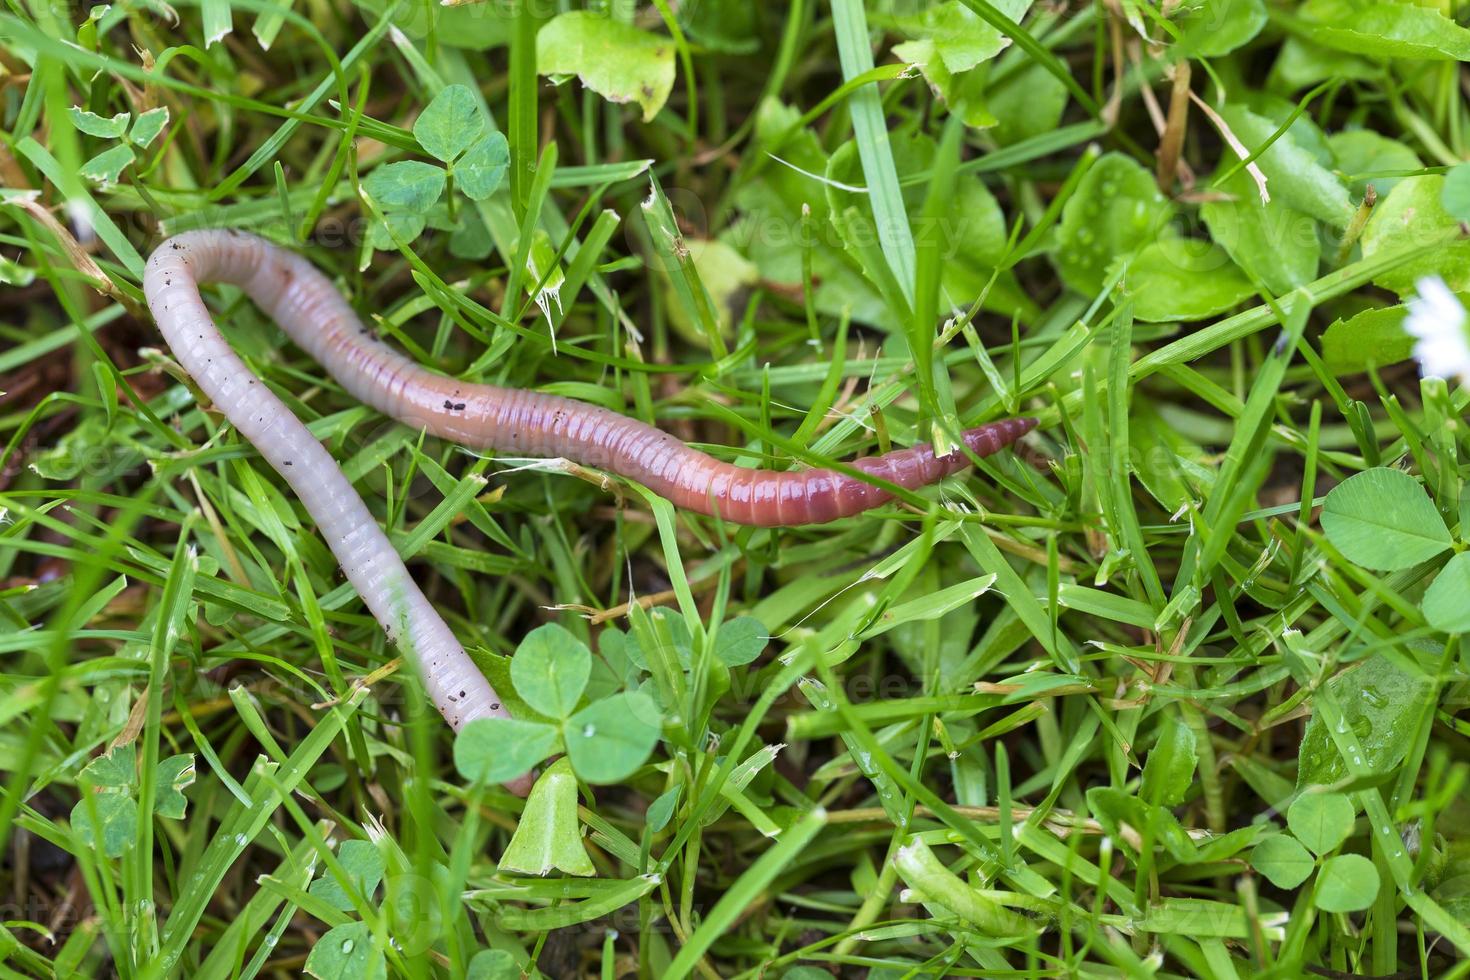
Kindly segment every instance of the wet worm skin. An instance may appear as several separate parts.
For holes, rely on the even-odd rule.
[[[775,526],[823,523],[864,511],[892,498],[888,491],[826,467],[789,472],[744,468],[712,458],[658,429],[609,410],[558,396],[465,382],[431,372],[373,338],[331,282],[304,258],[257,237],[226,229],[183,233],[163,243],[148,260],[143,284],[149,306],[175,356],[207,395],[294,490],[317,523],[351,583],[388,634],[417,660],[434,703],[455,730],[477,718],[507,715],[497,696],[409,575],[389,541],[331,456],[290,410],[253,375],[218,331],[198,291],[200,282],[226,282],[239,287],[356,399],[414,428],[476,448],[527,456],[562,457],[632,478],[682,508],[741,524]],[[968,466],[971,457],[959,450],[938,458],[927,444],[853,461],[853,469],[910,490],[933,482]],[[964,431],[964,444],[978,457],[995,453],[1034,428],[1037,420],[1019,417]]]

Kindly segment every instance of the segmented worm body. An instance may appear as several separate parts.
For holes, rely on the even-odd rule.
[[[744,468],[712,458],[656,428],[606,409],[557,396],[460,381],[425,369],[373,338],[331,282],[305,259],[257,237],[228,229],[184,233],[163,243],[148,260],[143,286],[150,309],[175,356],[206,394],[294,490],[318,526],[351,583],[387,633],[418,665],[434,704],[456,730],[473,719],[506,715],[499,698],[415,583],[379,525],[325,448],[233,351],[212,320],[199,292],[200,282],[226,282],[239,287],[354,397],[406,425],[476,448],[528,456],[561,457],[633,478],[681,507],[736,523],[765,526],[822,523],[861,512],[890,499],[890,493],[860,479],[822,467],[790,472]],[[970,464],[961,450],[941,457],[922,445],[856,461],[851,466],[863,473],[910,490],[933,482]],[[997,452],[1036,426],[1035,419],[1007,419],[964,432],[963,441],[978,457]]]

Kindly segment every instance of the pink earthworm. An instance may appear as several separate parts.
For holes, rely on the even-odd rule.
[[[600,407],[557,396],[461,381],[431,372],[374,339],[329,279],[302,257],[255,236],[229,229],[185,232],[162,243],[148,261],[143,282],[147,302],[172,352],[201,389],[294,490],[317,525],[353,586],[394,643],[410,653],[437,708],[456,731],[477,718],[508,716],[500,699],[413,580],[393,546],[327,450],[234,352],[214,323],[198,289],[201,282],[229,282],[242,290],[356,399],[414,428],[476,448],[528,456],[561,457],[630,477],[680,507],[744,525],[777,526],[823,523],[866,510],[892,498],[882,487],[825,467],[788,472],[746,468],[716,460],[657,428]],[[938,457],[926,444],[852,462],[854,470],[909,490],[931,483],[970,465],[970,457],[960,449]],[[975,456],[989,455],[1014,442],[1037,424],[1035,419],[1017,417],[966,430],[961,438]]]

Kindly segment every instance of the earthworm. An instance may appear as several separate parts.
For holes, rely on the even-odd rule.
[[[529,456],[562,457],[635,479],[679,507],[742,524],[769,526],[823,523],[864,511],[892,498],[888,491],[825,467],[790,472],[743,468],[714,459],[657,428],[597,406],[551,395],[466,382],[431,372],[373,338],[329,279],[302,257],[258,237],[231,230],[203,230],[183,233],[161,244],[147,262],[143,285],[149,307],[173,353],[200,388],[293,489],[317,525],[353,586],[394,643],[417,664],[433,702],[455,731],[477,718],[508,716],[499,698],[413,580],[391,543],[327,450],[234,352],[211,318],[198,289],[201,282],[225,282],[240,288],[355,398],[409,426],[476,448]],[[912,490],[970,465],[963,450],[938,457],[927,444],[852,462],[856,471]],[[995,453],[1032,429],[1037,420],[1018,417],[967,430],[963,442],[977,457]]]

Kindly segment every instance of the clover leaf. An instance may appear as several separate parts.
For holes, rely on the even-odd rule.
[[[92,760],[79,774],[78,784],[84,796],[73,808],[70,818],[74,832],[83,844],[94,847],[100,841],[104,855],[117,858],[131,848],[137,836],[139,820],[137,797],[139,788],[135,744],[116,745],[103,755]],[[154,770],[154,812],[167,818],[182,819],[185,814],[187,801],[182,792],[195,778],[194,757],[190,754],[180,754],[160,760]]]
[[[489,197],[499,188],[509,167],[509,153],[508,142],[503,133],[496,131],[486,135],[473,145],[455,165],[455,174],[458,187],[472,200],[479,201]]]
[[[1287,813],[1288,825],[1296,838],[1316,855],[1321,856],[1336,849],[1351,834],[1355,815],[1353,804],[1347,797],[1337,793],[1310,793],[1298,797],[1290,806]]]
[[[467,781],[498,782],[519,776],[557,752],[566,752],[576,777],[589,782],[608,783],[626,778],[646,761],[658,739],[662,724],[658,709],[646,695],[635,692],[615,693],[578,709],[591,676],[592,656],[585,644],[566,629],[552,623],[535,629],[524,638],[511,662],[509,674],[515,693],[538,718],[483,718],[467,724],[455,741],[454,757],[457,770]]]
[[[485,123],[472,90],[462,84],[454,84],[446,87],[425,107],[413,125],[414,136],[428,154],[446,163],[451,162],[473,143],[483,130]]]
[[[1395,571],[1413,567],[1448,550],[1463,547],[1464,521],[1462,516],[1459,544],[1448,528],[1435,503],[1413,476],[1392,467],[1375,467],[1352,476],[1327,493],[1320,522],[1330,543],[1349,560],[1370,570]],[[1430,628],[1449,634],[1470,633],[1470,614],[1463,599],[1470,577],[1470,553],[1460,549],[1451,557],[1427,588],[1420,605]]]
[[[1310,852],[1294,838],[1286,834],[1276,834],[1264,839],[1253,849],[1250,860],[1251,865],[1277,887],[1286,890],[1296,889],[1310,877],[1315,867],[1315,860]]]
[[[1275,834],[1264,839],[1253,849],[1250,859],[1251,866],[1279,888],[1291,891],[1301,886],[1316,872],[1317,876],[1312,899],[1317,908],[1327,912],[1342,913],[1360,911],[1371,906],[1381,888],[1381,879],[1372,861],[1358,854],[1334,854],[1351,835],[1356,810],[1348,796],[1337,793],[1309,793],[1298,797],[1288,808],[1287,819],[1291,834]]]
[[[127,138],[134,144],[140,147],[146,147],[161,133],[169,118],[169,112],[167,107],[160,107],[143,112],[137,116]]]
[[[466,780],[483,783],[502,782],[525,774],[558,749],[561,737],[557,727],[546,723],[507,718],[485,718],[472,721],[463,728],[454,743],[454,760],[457,771]]]
[[[121,112],[109,117],[103,117],[72,105],[68,110],[71,121],[80,132],[94,137],[111,139],[120,138],[125,134],[130,117],[129,112]]]
[[[567,630],[557,624],[547,624],[533,630],[523,639],[511,664],[511,677],[516,690],[532,709],[550,718],[565,718],[574,711],[590,677],[592,657],[590,651]]]
[[[82,165],[81,172],[82,176],[102,184],[116,184],[123,170],[135,160],[133,149],[125,144],[119,144],[101,152]]]
[[[658,709],[650,697],[639,690],[617,694],[593,704],[571,717],[564,731],[565,744],[573,766],[582,778],[593,783],[613,783],[629,777],[647,759],[658,739],[661,721]]]
[[[107,118],[72,105],[68,111],[71,122],[78,131],[95,138],[121,141],[101,151],[83,164],[80,171],[83,176],[105,186],[117,183],[124,169],[137,159],[132,146],[143,148],[156,139],[168,122],[169,114],[165,106],[139,113],[135,119],[129,112],[121,112]]]
[[[318,939],[308,955],[303,968],[306,973],[321,980],[380,980],[388,975],[384,951],[375,942],[372,931],[365,922],[355,921],[334,927]]]
[[[381,166],[372,171],[363,182],[363,188],[378,207],[385,211],[405,211],[415,214],[425,214],[443,193],[446,179],[445,171],[440,167],[420,161],[399,161]]]
[[[1381,886],[1380,876],[1372,861],[1359,854],[1343,854],[1325,861],[1319,874],[1314,901],[1318,908],[1328,912],[1343,913],[1361,911],[1371,906]]]
[[[377,846],[369,840],[345,840],[339,847],[337,857],[352,882],[357,894],[370,902],[385,873],[384,859]],[[312,882],[308,889],[309,893],[323,900],[333,907],[345,911],[355,909],[356,902],[330,873],[326,874]]]

